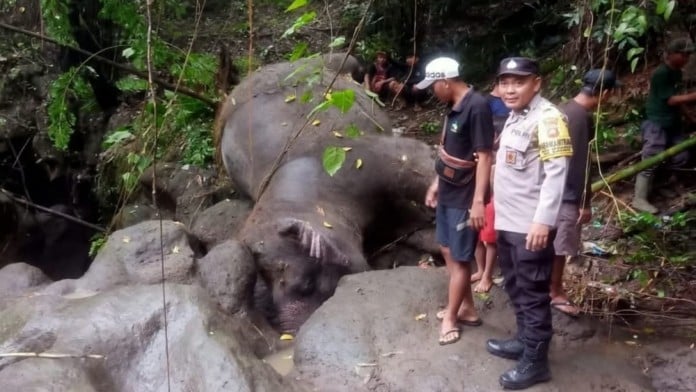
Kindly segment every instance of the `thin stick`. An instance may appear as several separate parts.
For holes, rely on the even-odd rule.
[[[26,200],[20,197],[16,196],[12,193],[8,191],[3,188],[0,188],[0,192],[6,195],[13,200],[18,203],[52,214],[73,222],[98,231],[102,232],[106,232],[106,229],[73,216],[48,208]]]
[[[88,359],[106,359],[106,356],[97,354],[87,354],[79,355],[56,353],[44,353],[30,352],[18,352],[14,353],[0,353],[0,358],[13,357],[23,357],[21,358],[31,357],[53,359],[67,358]]]

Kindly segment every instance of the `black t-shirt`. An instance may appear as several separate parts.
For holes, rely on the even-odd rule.
[[[583,193],[587,191],[584,201],[588,207],[589,205],[591,191],[586,174],[589,156],[589,142],[594,136],[594,129],[590,113],[582,106],[572,99],[562,105],[558,108],[566,115],[570,134],[573,152],[568,168],[566,183],[563,198],[563,202],[570,202],[579,205],[583,200]]]
[[[492,150],[494,138],[494,132],[492,114],[486,98],[471,88],[459,103],[454,105],[447,117],[444,131],[444,149],[450,155],[460,159],[474,160],[473,153],[479,151],[488,151]],[[470,209],[473,199],[476,181],[475,176],[467,185],[461,186],[454,185],[440,179],[438,187],[438,203],[444,206],[465,209]]]
[[[413,69],[411,69],[411,65],[405,64],[401,65],[401,70],[403,81],[407,85],[414,85],[418,83],[424,79],[425,75],[424,67],[419,60],[417,63],[413,65]]]

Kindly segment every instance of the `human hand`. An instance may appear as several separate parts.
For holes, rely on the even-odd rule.
[[[436,208],[437,206],[438,185],[438,181],[436,180],[435,180],[428,189],[426,193],[425,204],[427,206],[432,208]]]
[[[526,243],[525,248],[530,251],[534,252],[539,251],[543,249],[547,246],[548,242],[549,232],[550,230],[548,225],[537,223],[532,223],[529,231],[526,237]]]
[[[592,218],[592,212],[591,208],[580,208],[579,211],[579,215],[577,223],[578,225],[582,225],[590,222]]]
[[[474,201],[470,210],[470,217],[469,215],[471,227],[476,230],[481,230],[483,227],[485,222],[484,213],[484,205],[482,202],[478,202]]]

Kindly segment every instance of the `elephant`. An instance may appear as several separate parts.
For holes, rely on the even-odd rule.
[[[378,218],[381,228],[386,218],[378,213],[387,205],[393,205],[399,200],[411,200],[421,205],[428,187],[434,177],[434,149],[422,141],[393,135],[388,117],[356,83],[346,77],[338,77],[332,87],[333,92],[349,89],[356,95],[353,106],[344,115],[333,110],[315,112],[317,116],[307,119],[334,75],[325,66],[322,58],[268,65],[249,75],[232,91],[225,102],[218,120],[219,150],[224,167],[237,188],[255,201],[254,207],[238,235],[239,240],[249,247],[255,259],[273,311],[271,322],[282,332],[295,332],[320,304],[331,296],[342,276],[371,269],[364,254],[365,234]],[[327,146],[341,146],[347,156],[343,167],[332,177],[322,165],[322,153]],[[353,139],[342,135],[347,127],[357,127],[363,134]],[[308,90],[316,99],[309,104],[287,98],[305,95]],[[291,144],[297,130],[308,124]]]

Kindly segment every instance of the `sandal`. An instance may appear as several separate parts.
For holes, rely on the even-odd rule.
[[[552,301],[550,304],[552,308],[571,317],[579,317],[580,309],[573,302],[569,300],[563,301]],[[571,307],[573,310],[566,309]]]
[[[444,334],[440,335],[439,341],[439,345],[441,345],[441,346],[455,343],[460,340],[461,336],[461,332],[459,328],[455,328],[445,332]]]
[[[458,318],[457,323],[462,325],[467,326],[477,327],[482,325],[483,324],[482,319],[478,318],[475,320],[468,320]],[[439,322],[443,320],[446,309],[442,309],[436,313],[436,318]]]

